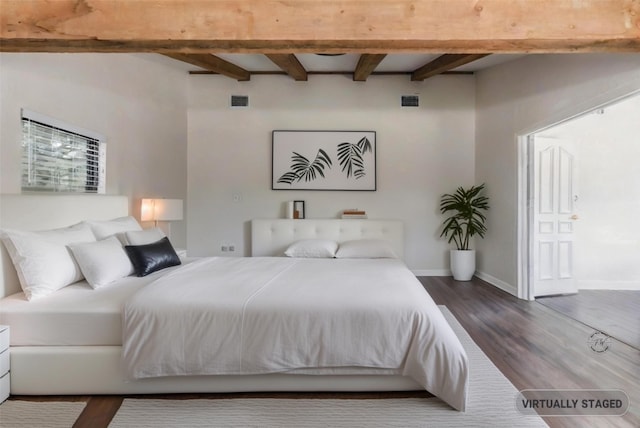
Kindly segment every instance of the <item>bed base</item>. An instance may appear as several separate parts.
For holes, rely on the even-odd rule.
[[[11,395],[70,395],[196,393],[264,392],[307,391],[331,391],[335,392],[368,391],[412,391],[425,389],[410,378],[398,375],[382,374],[371,374],[370,368],[367,374],[357,375],[313,375],[291,374],[188,376],[154,378],[132,381],[124,380],[121,359],[121,346],[59,346],[55,347],[39,346],[11,347]]]

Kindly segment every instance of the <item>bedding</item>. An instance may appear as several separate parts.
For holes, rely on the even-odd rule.
[[[306,239],[297,241],[292,244],[285,250],[284,254],[288,257],[322,258],[334,258],[338,247],[338,245],[336,241],[324,239]]]
[[[75,243],[68,246],[88,283],[94,288],[102,287],[133,273],[133,266],[120,242],[114,235],[109,238],[99,241],[84,243]]]
[[[84,278],[80,268],[67,247],[68,244],[92,242],[96,240],[88,225],[78,224],[69,227],[35,232],[5,229],[0,232],[0,236],[15,268],[23,291],[28,300],[41,298]]]
[[[124,245],[126,243],[125,238],[126,231],[142,231],[142,228],[135,218],[131,216],[124,216],[108,220],[96,221],[85,221],[84,223],[88,225],[97,239],[102,240],[115,235]]]
[[[336,258],[398,258],[387,241],[378,239],[359,239],[346,241],[340,244],[335,255]]]
[[[139,231],[126,231],[125,234],[126,241],[126,245],[143,245],[152,243],[158,241],[166,236],[164,232],[158,227],[153,227],[155,228],[146,229]]]
[[[15,347],[24,346],[104,346],[109,345],[118,346],[122,344],[122,308],[126,300],[143,287],[174,268],[164,270],[142,278],[132,276],[123,278],[106,286],[94,289],[85,281],[80,281],[63,288],[44,298],[30,301],[26,301],[24,293],[16,293],[0,300],[0,325],[11,325],[10,345]],[[186,259],[183,263],[189,263],[191,259]]]
[[[150,244],[140,245],[127,245],[124,248],[133,266],[135,274],[139,277],[146,276],[154,272],[170,267],[180,265],[181,261],[167,237],[164,237],[158,241]]]
[[[462,346],[433,301],[410,271],[398,259],[304,259],[259,257],[255,258],[205,258],[169,272],[135,293],[125,304],[123,312],[123,362],[126,374],[131,380],[156,377],[223,374],[314,373],[314,368],[343,374],[354,373],[363,368],[408,376],[455,408],[464,411],[468,379],[468,361]]]

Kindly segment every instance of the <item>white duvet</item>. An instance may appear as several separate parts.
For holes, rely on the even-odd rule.
[[[310,372],[317,369],[334,369],[346,374],[353,367],[383,369],[413,378],[427,390],[459,410],[464,410],[469,375],[467,357],[458,339],[427,292],[401,261],[394,259],[300,259],[259,258],[205,258],[179,268],[149,284],[132,296],[125,306],[123,314],[123,359],[128,376],[133,379],[181,375],[254,374],[282,372]]]

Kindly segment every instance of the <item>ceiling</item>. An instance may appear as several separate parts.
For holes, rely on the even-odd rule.
[[[357,79],[355,73],[362,58],[368,56],[352,53],[331,56],[305,53],[280,55],[287,60],[284,65],[271,59],[269,55],[253,54],[220,53],[215,55],[166,55],[183,64],[183,69],[195,74],[211,73],[224,75],[240,81],[250,79],[252,75],[278,74],[289,75],[296,80],[307,80],[309,75],[320,74],[342,74],[353,75],[354,79],[364,81],[371,75],[406,75],[414,80],[424,80],[420,78],[415,78],[414,72],[423,69],[431,70],[427,77],[443,73],[471,73],[522,57],[527,54],[458,55],[418,54],[404,54],[370,55],[376,63]],[[299,63],[297,71],[288,71],[288,65],[291,61]],[[205,56],[211,56],[218,59],[210,63]],[[232,72],[225,72],[230,68]]]

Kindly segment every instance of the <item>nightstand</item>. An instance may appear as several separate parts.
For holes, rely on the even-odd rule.
[[[9,397],[10,391],[10,373],[9,330],[9,326],[0,325],[0,403],[5,401]]]

